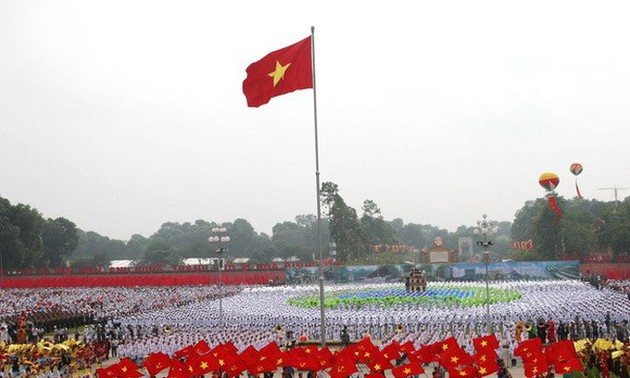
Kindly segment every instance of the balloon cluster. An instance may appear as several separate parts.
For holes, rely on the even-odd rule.
[[[545,172],[540,175],[539,179],[539,183],[547,192],[547,198],[550,208],[555,212],[557,216],[556,220],[556,224],[559,223],[562,216],[562,212],[558,206],[556,200],[553,190],[559,185],[560,180],[558,175],[552,172]],[[583,166],[579,163],[572,163],[569,169],[572,174],[576,176],[575,180],[575,184],[578,198],[582,198],[577,182],[577,176],[583,171]]]

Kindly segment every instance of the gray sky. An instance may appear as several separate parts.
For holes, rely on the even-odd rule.
[[[585,167],[578,181],[584,197],[612,201],[612,192],[597,190],[603,187],[630,187],[630,94],[629,3],[625,1],[431,1],[413,2],[333,1],[234,1],[75,0],[61,1],[0,0],[0,196],[36,207],[47,217],[65,216],[80,228],[127,240],[133,232],[148,236],[167,221],[248,219],[258,232],[269,232],[275,223],[293,219],[296,214],[316,213],[312,89],[277,97],[258,109],[247,108],[241,89],[246,67],[266,54],[307,37],[314,24],[320,149],[321,180],[337,182],[347,203],[359,210],[364,199],[374,199],[388,220],[399,216],[407,223],[428,223],[452,230],[461,225],[472,225],[486,212],[491,219],[511,221],[524,202],[544,195],[537,181],[540,174],[548,170],[560,175],[559,195],[574,197],[576,188],[568,166],[577,161]]]

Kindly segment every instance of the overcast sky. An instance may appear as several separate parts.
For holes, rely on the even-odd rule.
[[[260,108],[248,108],[241,87],[246,67],[266,54],[307,37],[314,25],[321,180],[336,182],[345,201],[359,211],[365,198],[377,202],[386,220],[400,217],[407,223],[431,224],[453,231],[458,225],[474,225],[484,212],[492,219],[510,221],[526,201],[544,196],[537,177],[548,170],[561,176],[557,192],[567,198],[576,195],[570,164],[579,161],[585,168],[578,181],[584,197],[610,201],[614,194],[599,187],[630,187],[630,26],[628,1],[415,1],[411,2],[324,1],[201,1],[110,0],[42,1],[0,0],[0,197],[36,207],[46,217],[67,217],[81,229],[124,240],[136,232],[149,237],[164,221],[231,221],[242,216],[259,232],[269,233],[275,223],[294,219],[297,214],[316,213],[313,108],[313,90],[305,90],[278,97]],[[630,190],[619,190],[620,198],[630,195]]]

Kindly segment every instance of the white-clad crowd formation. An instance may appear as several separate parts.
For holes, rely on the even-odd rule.
[[[284,331],[289,330],[298,338],[303,335],[312,340],[320,340],[320,308],[297,308],[287,303],[287,299],[307,294],[317,294],[319,287],[310,286],[246,287],[241,291],[223,299],[223,324],[219,324],[217,300],[197,301],[186,306],[158,309],[115,319],[123,327],[145,328],[159,325],[159,332],[126,344],[119,351],[119,355],[132,357],[144,355],[158,350],[173,352],[203,339],[213,345],[230,340],[239,348],[264,346],[272,340],[286,341],[286,334],[276,332],[279,326]],[[490,288],[518,290],[522,295],[520,299],[491,305],[490,321],[503,340],[510,342],[516,321],[552,320],[557,323],[586,322],[599,325],[603,337],[616,331],[605,326],[607,322],[621,325],[630,318],[630,302],[624,294],[607,288],[598,289],[582,281],[559,280],[555,281],[508,281],[491,283]],[[343,326],[347,326],[352,338],[358,339],[367,334],[379,339],[394,337],[413,340],[417,346],[441,340],[451,335],[456,336],[465,345],[467,336],[484,333],[484,325],[487,321],[486,306],[460,307],[438,307],[419,304],[401,304],[388,307],[364,306],[360,308],[344,307],[326,310],[326,340],[338,340]],[[364,284],[326,285],[326,292],[363,290],[368,287]],[[481,286],[478,282],[431,283],[434,288],[440,285],[459,286],[463,289]],[[377,290],[389,290],[401,284],[377,284],[368,286]],[[583,334],[585,328],[577,327]]]
[[[119,357],[139,358],[160,351],[170,354],[202,340],[214,345],[231,341],[241,350],[249,346],[262,347],[274,339],[283,345],[287,340],[287,331],[291,331],[295,339],[320,340],[320,307],[306,308],[291,306],[287,299],[309,294],[318,294],[319,287],[315,285],[299,286],[253,287],[226,286],[172,287],[48,289],[38,290],[3,290],[0,302],[0,317],[49,308],[60,308],[77,311],[86,311],[106,323],[103,333],[106,337],[120,340],[116,351]],[[454,304],[437,304],[416,303],[394,304],[386,308],[375,305],[364,305],[359,308],[350,305],[325,310],[326,340],[339,340],[342,327],[346,326],[351,338],[358,339],[368,334],[377,339],[388,340],[393,338],[412,341],[418,347],[455,335],[463,346],[476,334],[485,333],[485,323],[495,324],[493,328],[503,340],[510,343],[516,321],[552,320],[557,323],[588,322],[603,336],[611,336],[617,330],[609,324],[627,328],[627,322],[630,318],[630,301],[625,293],[605,287],[598,289],[586,282],[570,280],[547,281],[507,281],[490,283],[491,295],[501,296],[502,290],[514,290],[522,293],[521,297],[512,301],[491,304],[489,321],[485,305],[465,307]],[[369,289],[385,291],[400,288],[401,284],[325,284],[326,294]],[[431,282],[428,288],[458,287],[462,290],[484,287],[480,282]],[[89,339],[98,338],[97,334],[88,327],[84,336]],[[223,294],[222,304],[223,312],[220,324],[218,297]],[[584,327],[575,327],[575,332],[586,332]]]

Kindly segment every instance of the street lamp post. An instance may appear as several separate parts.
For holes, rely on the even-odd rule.
[[[222,327],[223,325],[223,313],[222,302],[223,292],[222,271],[224,267],[222,255],[227,252],[227,243],[229,243],[230,237],[226,235],[227,229],[224,227],[220,226],[218,227],[213,227],[211,231],[214,235],[208,238],[209,242],[217,246],[215,250],[216,255],[219,257],[218,263],[219,281],[219,326]]]
[[[482,219],[477,221],[477,227],[474,228],[474,234],[479,236],[483,239],[476,244],[483,248],[483,255],[482,260],[485,265],[486,300],[486,322],[487,332],[490,333],[490,310],[489,287],[489,276],[488,272],[489,260],[489,247],[494,244],[489,239],[489,237],[496,234],[498,230],[497,222],[492,220],[488,220],[486,214],[483,214]]]

